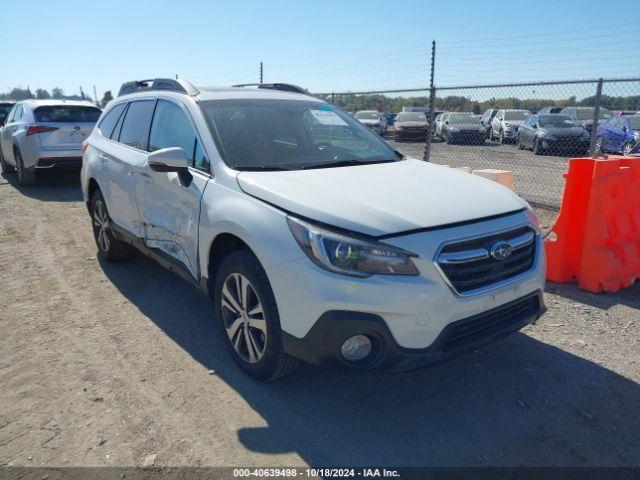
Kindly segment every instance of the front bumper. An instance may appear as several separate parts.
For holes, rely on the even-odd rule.
[[[483,143],[486,139],[486,134],[482,129],[477,131],[464,131],[448,132],[447,136],[450,141],[457,143]]]
[[[423,128],[409,129],[410,128],[396,129],[394,131],[394,138],[398,140],[426,140],[427,137],[428,127]]]
[[[297,338],[285,333],[283,337],[283,346],[287,353],[308,363],[331,369],[350,370],[367,370],[376,369],[400,371],[412,370],[441,362],[474,350],[520,329],[539,318],[545,311],[541,290],[487,311],[452,323],[446,326],[437,338],[429,347],[421,349],[410,349],[399,346],[394,339],[383,319],[375,314],[344,311],[331,311],[324,313],[304,338]],[[345,340],[355,335],[366,335],[372,342],[372,353],[362,361],[350,362],[344,359],[341,354],[341,347]]]
[[[590,145],[590,139],[576,138],[557,138],[549,139],[544,137],[541,139],[543,148],[553,151],[579,152],[583,152],[589,149]]]

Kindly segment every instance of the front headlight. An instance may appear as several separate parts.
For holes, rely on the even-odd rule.
[[[455,133],[459,132],[460,130],[458,128],[454,127],[450,127],[449,130],[450,132]]]
[[[400,275],[418,275],[417,269],[409,257],[417,256],[405,250],[362,237],[350,236],[323,228],[290,216],[288,216],[287,221],[292,234],[306,255],[319,266],[327,270],[343,274],[361,277],[367,277],[373,274]]]

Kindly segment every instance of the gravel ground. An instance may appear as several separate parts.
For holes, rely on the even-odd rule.
[[[76,175],[46,178],[34,189],[17,188],[13,175],[0,180],[0,465],[37,466],[136,466],[155,456],[155,465],[225,466],[370,465],[640,466],[640,341],[640,284],[613,295],[590,295],[570,285],[549,285],[545,297],[549,312],[537,324],[477,352],[430,369],[403,374],[381,373],[354,374],[320,371],[309,367],[279,382],[265,385],[248,379],[233,364],[214,329],[211,303],[193,288],[141,255],[124,264],[99,263]]]

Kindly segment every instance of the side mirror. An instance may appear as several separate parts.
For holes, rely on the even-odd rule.
[[[185,151],[179,147],[172,147],[168,148],[162,149],[153,152],[148,155],[147,160],[150,169],[157,172],[177,172],[183,186],[187,187],[190,185],[193,178],[188,169],[190,161]]]
[[[150,169],[157,172],[179,172],[188,170],[189,160],[185,151],[179,147],[169,147],[171,148],[160,149],[149,154],[147,158],[148,164]]]
[[[534,124],[531,125],[533,129],[537,129],[538,127],[538,125],[534,123]]]
[[[449,123],[448,119],[447,121],[444,122],[446,126],[447,125],[449,124]]]
[[[629,129],[625,126],[622,127],[623,132],[625,132],[625,134],[628,130]]]

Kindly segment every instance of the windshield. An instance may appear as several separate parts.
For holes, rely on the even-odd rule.
[[[512,110],[508,110],[506,111],[505,112],[505,120],[509,120],[516,121],[524,120],[526,117],[530,115],[530,113],[526,111]]]
[[[450,124],[479,124],[480,120],[480,117],[476,115],[466,114],[451,114],[448,119]]]
[[[640,116],[628,116],[627,118],[629,123],[629,127],[634,130],[639,130],[640,128]]]
[[[589,120],[593,119],[594,112],[594,108],[581,108],[576,110],[576,118],[580,120]],[[599,113],[599,119],[607,119],[611,117],[611,112],[604,108],[600,108]]]
[[[34,115],[37,122],[56,122],[80,123],[84,122],[91,123],[95,123],[101,115],[101,110],[97,108],[89,106],[73,106],[61,105],[59,106],[44,106],[35,108]]]
[[[387,143],[356,120],[337,108],[318,102],[304,100],[294,101],[246,99],[199,101],[215,141],[224,161],[234,169],[299,169],[339,162],[386,162],[398,160],[398,155]]]
[[[355,114],[355,118],[359,119],[378,120],[379,116],[378,112],[372,111],[360,111]]]
[[[539,123],[540,127],[566,128],[574,127],[578,126],[577,122],[570,116],[566,115],[557,115],[539,116]]]
[[[405,113],[399,113],[396,118],[396,120],[401,122],[406,121],[415,121],[426,122],[426,115],[422,113],[416,112],[407,112]]]

